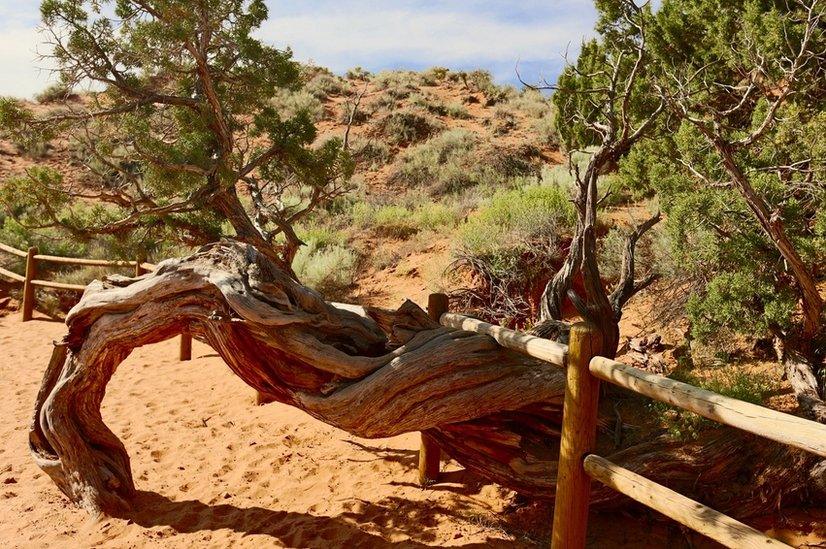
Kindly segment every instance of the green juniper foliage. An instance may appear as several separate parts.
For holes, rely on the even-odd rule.
[[[779,247],[777,231],[782,230],[801,261],[802,268],[813,279],[822,278],[826,255],[824,234],[826,203],[826,94],[826,66],[821,52],[826,44],[821,21],[805,43],[807,16],[822,17],[824,8],[813,3],[813,16],[804,4],[765,1],[667,0],[656,15],[653,50],[660,73],[651,78],[650,86],[660,86],[673,114],[656,139],[638,145],[620,165],[621,179],[639,195],[657,195],[667,215],[667,226],[683,276],[699,281],[687,305],[694,337],[705,338],[723,326],[751,336],[783,335],[804,332],[799,306],[803,294],[799,277]],[[770,217],[764,225],[755,212],[754,203],[764,203]],[[823,337],[822,306],[820,326],[808,336]],[[742,183],[734,175],[742,173]]]
[[[89,82],[95,90],[83,104],[66,104],[66,110],[39,119],[14,99],[0,99],[0,132],[17,140],[67,139],[91,175],[81,186],[66,183],[53,169],[40,168],[2,183],[2,202],[10,216],[28,228],[58,227],[87,240],[103,234],[122,239],[136,236],[143,244],[170,239],[195,245],[229,233],[256,246],[288,266],[302,242],[292,227],[313,209],[347,190],[353,164],[338,139],[315,146],[317,109],[311,101],[272,101],[300,87],[300,71],[290,52],[265,45],[254,34],[269,15],[264,0],[118,0],[114,1],[46,0],[41,3],[42,22],[63,82],[68,88]],[[92,206],[79,208],[79,196]]]

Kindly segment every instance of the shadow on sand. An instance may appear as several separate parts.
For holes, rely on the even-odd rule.
[[[230,504],[211,505],[195,500],[175,501],[155,492],[139,491],[134,503],[134,510],[119,517],[147,528],[167,526],[179,533],[190,533],[228,529],[244,535],[265,535],[286,546],[295,547],[326,547],[339,546],[369,548],[419,548],[431,546],[436,540],[432,533],[425,532],[423,527],[436,525],[439,515],[463,516],[467,509],[441,506],[434,502],[416,502],[395,498],[376,503],[357,501],[354,509],[333,517],[267,509],[259,507],[241,507]],[[533,547],[531,543],[490,539],[484,543],[472,543],[459,546],[468,548],[483,547],[499,548],[512,547]],[[400,541],[388,541],[389,534],[405,534],[413,539]]]

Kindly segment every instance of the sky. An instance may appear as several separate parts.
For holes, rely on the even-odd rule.
[[[296,59],[327,67],[340,74],[357,65],[374,72],[386,69],[422,70],[435,65],[456,69],[488,69],[499,83],[518,83],[516,68],[526,82],[552,81],[561,71],[566,51],[574,57],[583,38],[591,36],[596,14],[591,0],[267,0],[271,15],[258,34],[266,42],[281,47],[291,46]],[[55,79],[47,61],[38,59],[38,53],[49,53],[37,29],[39,22],[39,2],[35,0],[0,0],[0,95],[30,97]]]

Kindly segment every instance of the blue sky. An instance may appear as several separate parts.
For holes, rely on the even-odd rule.
[[[298,60],[311,61],[340,73],[358,65],[372,71],[397,68],[422,69],[436,65],[457,69],[487,68],[500,83],[516,83],[516,63],[525,81],[553,80],[562,66],[565,51],[575,54],[582,39],[590,36],[596,16],[591,0],[381,0],[267,0],[271,16],[259,33],[264,40],[278,46],[291,46]],[[47,62],[37,59],[37,53],[49,53],[37,31],[39,19],[38,0],[0,0],[0,94],[27,97],[45,87],[52,79]]]

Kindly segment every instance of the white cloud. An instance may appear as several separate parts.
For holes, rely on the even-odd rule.
[[[574,54],[583,36],[591,35],[595,12],[591,0],[400,0],[392,2],[360,0],[308,0],[298,3],[285,0],[269,0],[271,17],[258,33],[264,40],[281,47],[290,46],[299,60],[310,60],[339,72],[358,65],[373,70],[388,68],[421,68],[438,65],[460,68],[487,68],[500,80],[513,80],[515,63],[520,62],[526,79],[536,81],[541,73],[553,79],[561,63],[561,56],[570,44]],[[33,1],[0,0],[0,95],[30,96],[55,81],[46,61],[38,60],[37,51],[46,49],[35,27],[39,18],[38,3]]]
[[[530,20],[505,20],[487,14],[453,10],[420,12],[415,10],[393,8],[386,5],[377,9],[343,13],[339,11],[278,16],[266,22],[259,35],[281,46],[290,45],[299,59],[309,59],[338,71],[357,65],[364,66],[411,62],[422,66],[437,65],[496,65],[504,63],[515,64],[518,59],[558,61],[570,43],[576,49],[584,35],[588,34],[593,24],[592,17],[561,16],[555,20],[546,16]]]

